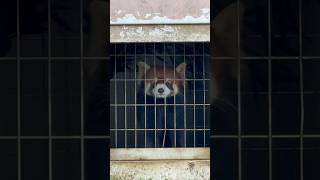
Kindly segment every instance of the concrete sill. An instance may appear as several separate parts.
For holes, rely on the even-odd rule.
[[[111,149],[110,156],[111,161],[139,161],[160,160],[209,160],[210,158],[210,148],[118,148],[116,149]]]
[[[131,148],[129,149],[111,149],[110,175],[110,180],[182,180],[210,180],[210,148],[136,148],[138,149]]]

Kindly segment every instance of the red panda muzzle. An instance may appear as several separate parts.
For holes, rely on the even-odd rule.
[[[184,63],[179,64],[175,69],[170,67],[157,66],[153,66],[153,67],[148,65],[143,62],[139,62],[138,65],[138,76],[139,84],[143,84],[145,94],[148,95],[153,96],[157,98],[165,98],[177,95],[179,93],[181,93],[184,87],[183,84],[184,78],[185,76],[186,64]]]

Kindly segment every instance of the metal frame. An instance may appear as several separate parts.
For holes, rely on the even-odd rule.
[[[271,15],[272,11],[271,6],[272,0],[267,0],[268,21],[267,54],[266,56],[246,56],[240,55],[241,48],[240,23],[240,10],[241,2],[240,0],[236,0],[237,8],[237,57],[211,57],[211,61],[218,60],[226,60],[224,61],[234,60],[237,65],[237,90],[238,104],[237,108],[238,112],[237,119],[238,128],[236,134],[216,135],[211,135],[209,139],[213,140],[213,145],[215,140],[234,140],[237,144],[237,159],[233,159],[237,162],[238,173],[235,179],[242,180],[243,178],[243,167],[247,167],[243,163],[243,140],[251,139],[266,140],[267,144],[266,148],[268,156],[268,179],[273,180],[273,152],[274,148],[273,141],[276,139],[294,139],[299,140],[299,160],[300,160],[299,164],[300,172],[299,179],[304,180],[304,140],[307,139],[320,138],[320,134],[304,134],[305,111],[304,110],[304,95],[314,93],[304,90],[303,73],[303,63],[312,60],[319,60],[320,56],[303,56],[302,51],[302,24],[303,26],[302,17],[302,0],[298,0],[299,7],[298,12],[298,18],[299,16],[298,24],[299,28],[298,33],[299,55],[295,56],[273,56],[271,52],[271,43],[272,39],[271,30],[272,26],[271,19]],[[264,92],[257,92],[260,94],[266,94],[268,98],[268,130],[267,134],[244,134],[242,131],[242,125],[241,110],[242,106],[241,101],[241,95],[251,93],[249,92],[241,92],[241,77],[240,64],[244,60],[252,61],[259,60],[266,60],[268,69],[268,89]],[[272,103],[274,94],[291,94],[289,93],[299,95],[300,101],[300,123],[299,132],[294,134],[276,134],[272,132]],[[299,90],[295,92],[272,92],[272,67],[271,65],[274,58],[280,61],[285,60],[296,60],[299,64]],[[211,31],[215,30],[211,25]]]
[[[114,137],[115,144],[114,148],[119,148],[118,143],[119,139],[118,132],[125,132],[124,148],[128,148],[127,141],[127,131],[134,131],[135,135],[135,148],[137,148],[137,133],[140,131],[144,131],[144,147],[147,148],[146,140],[147,134],[147,130],[154,130],[155,142],[157,139],[157,131],[164,130],[164,134],[168,130],[174,131],[174,137],[176,137],[178,131],[183,131],[185,138],[184,147],[190,147],[186,145],[187,132],[193,132],[193,147],[196,147],[196,132],[203,131],[203,143],[202,147],[208,147],[205,137],[210,129],[208,128],[196,128],[196,107],[201,107],[203,111],[203,119],[198,121],[202,121],[204,127],[207,120],[203,120],[206,118],[205,114],[206,110],[205,108],[210,106],[210,104],[206,103],[206,97],[209,97],[205,88],[210,79],[206,78],[205,75],[210,72],[205,72],[205,67],[207,62],[205,62],[205,56],[204,44],[208,42],[202,42],[202,51],[200,54],[196,54],[195,44],[190,42],[189,44],[192,44],[194,53],[190,54],[183,53],[183,55],[177,55],[175,49],[176,43],[170,43],[173,47],[172,54],[166,55],[166,43],[160,43],[163,45],[164,51],[160,56],[165,58],[163,62],[164,72],[166,69],[166,56],[173,56],[173,65],[177,67],[176,56],[183,56],[184,62],[186,62],[186,57],[192,57],[194,61],[192,62],[193,70],[193,77],[189,77],[186,79],[182,79],[185,85],[184,92],[184,102],[182,103],[176,104],[176,98],[173,99],[174,103],[173,106],[174,110],[174,128],[166,128],[166,106],[168,105],[165,100],[164,104],[157,104],[157,102],[150,104],[146,103],[146,97],[144,104],[137,104],[137,97],[134,97],[136,103],[132,104],[127,102],[127,94],[128,82],[135,82],[134,88],[135,88],[134,92],[137,93],[137,80],[148,80],[146,78],[142,79],[138,79],[136,72],[129,72],[134,73],[134,77],[127,78],[127,68],[125,67],[119,79],[117,68],[117,57],[122,57],[124,60],[123,64],[127,65],[127,56],[134,56],[134,63],[137,64],[137,56],[144,57],[144,62],[151,65],[151,62],[147,62],[147,57],[153,57],[153,65],[156,61],[156,43],[148,44],[153,45],[154,54],[147,54],[146,44],[142,43],[144,46],[144,54],[137,55],[136,48],[137,43],[121,43],[125,51],[117,55],[117,47],[119,43],[114,43],[114,52],[110,52],[114,59],[115,68],[114,77],[109,81],[114,83],[114,94],[110,95],[115,97],[114,99],[114,103],[110,103],[110,107],[114,108],[114,119],[110,119],[115,122],[115,126],[110,128],[110,131],[114,133]],[[147,115],[146,112],[147,107],[164,107],[165,119],[164,129],[155,127],[155,128],[146,128]],[[137,128],[137,117],[135,117],[135,128],[127,128],[127,114],[126,107],[135,107],[135,114],[138,107],[144,107],[145,119],[144,128]],[[184,107],[184,129],[176,129],[176,107],[180,106]],[[186,123],[186,116],[187,106],[193,107],[193,128],[187,128]],[[124,108],[125,116],[125,128],[119,128],[117,124],[119,120],[117,116],[118,112],[118,107]],[[189,89],[193,92],[193,103],[187,103],[186,98],[186,82],[193,82],[193,90]],[[196,82],[202,81],[202,87],[203,103],[196,103]],[[117,86],[118,82],[124,84],[125,92],[120,96],[124,96],[124,103],[119,104],[117,98],[119,94],[117,92]],[[201,67],[203,72],[201,72],[203,78],[199,79],[196,75],[196,56],[202,57],[200,60]],[[128,54],[126,48],[128,44],[133,44],[135,52]],[[157,125],[156,110],[155,112],[155,126]],[[174,147],[177,147],[176,138],[174,138]],[[182,43],[185,50],[185,44],[189,42]],[[163,148],[163,141],[162,146]]]
[[[84,0],[80,0],[80,14],[79,18],[80,26],[80,49],[81,53],[79,57],[56,57],[52,56],[52,45],[51,47],[52,39],[51,37],[52,33],[52,22],[51,18],[52,8],[52,0],[47,0],[47,6],[48,10],[47,14],[48,36],[48,55],[45,57],[22,57],[21,52],[20,9],[20,0],[16,0],[16,7],[17,13],[16,24],[17,40],[16,38],[17,48],[16,57],[0,57],[0,61],[11,60],[16,61],[17,75],[16,83],[17,87],[17,135],[13,136],[8,136],[4,135],[0,136],[0,140],[15,140],[17,145],[17,180],[23,179],[22,174],[22,144],[23,140],[47,140],[48,150],[48,179],[53,180],[53,144],[54,140],[80,140],[80,163],[81,161],[80,174],[81,180],[86,179],[85,168],[85,147],[89,147],[85,144],[85,140],[105,140],[109,141],[110,137],[109,135],[85,135],[85,128],[84,109],[85,105],[84,98],[84,60],[104,60],[109,61],[109,57],[84,57],[84,32],[83,28],[84,24],[83,20],[84,6]],[[81,117],[80,122],[81,124],[80,135],[60,136],[53,135],[52,130],[52,60],[62,60],[60,61],[77,60],[80,62],[80,69],[81,89],[80,93],[81,103]],[[28,136],[22,135],[21,130],[22,130],[21,123],[21,65],[22,61],[27,61],[30,60],[43,60],[48,62],[48,99],[48,136]],[[106,128],[106,134],[108,130]],[[30,162],[28,162],[29,166]]]
[[[85,174],[84,150],[85,146],[85,140],[92,139],[98,139],[109,140],[110,136],[106,135],[96,136],[89,136],[85,135],[84,130],[85,126],[84,121],[84,60],[109,60],[109,57],[84,57],[83,52],[83,8],[83,0],[79,0],[81,4],[80,9],[81,13],[80,19],[81,53],[80,57],[52,57],[51,46],[51,0],[48,0],[48,57],[21,57],[20,38],[21,38],[20,29],[20,0],[16,0],[17,4],[17,30],[17,52],[16,57],[0,57],[0,61],[5,60],[16,60],[17,64],[17,77],[16,81],[17,85],[17,136],[0,136],[0,140],[16,140],[17,146],[17,179],[22,180],[22,175],[21,148],[22,140],[38,140],[43,139],[48,140],[48,144],[49,154],[48,158],[49,164],[49,180],[52,180],[53,173],[52,168],[53,155],[52,148],[53,141],[61,139],[68,140],[73,139],[80,140],[81,150],[81,179],[84,180]],[[273,179],[272,163],[273,151],[273,139],[295,139],[299,140],[300,174],[300,180],[304,180],[304,143],[305,139],[320,138],[320,134],[304,134],[304,111],[304,95],[312,92],[304,91],[303,72],[303,62],[310,60],[319,60],[320,56],[303,56],[302,51],[302,7],[302,0],[299,0],[299,50],[299,56],[272,56],[271,51],[271,1],[268,0],[268,51],[267,56],[240,56],[240,26],[238,26],[238,55],[236,58],[232,57],[215,57],[215,59],[224,60],[236,60],[238,64],[238,94],[244,94],[241,91],[241,79],[240,64],[241,60],[267,60],[268,64],[268,91],[260,93],[268,95],[268,133],[264,135],[258,134],[246,135],[242,133],[242,123],[241,114],[238,114],[238,128],[236,134],[220,135],[211,135],[209,139],[232,139],[237,141],[238,149],[238,179],[242,180],[242,169],[243,165],[242,156],[242,147],[244,139],[264,139],[268,141],[268,152],[269,180]],[[80,135],[74,136],[56,136],[52,135],[52,93],[51,74],[53,60],[59,60],[63,61],[74,60],[79,60],[81,63],[80,67],[81,77],[81,131]],[[21,134],[21,61],[36,60],[40,60],[47,59],[48,61],[48,121],[48,136],[25,136]],[[300,126],[299,133],[295,134],[272,134],[272,94],[281,93],[279,92],[272,93],[272,82],[271,78],[272,68],[271,63],[273,59],[282,60],[297,60],[299,63],[299,73],[300,91],[295,93],[300,95]],[[122,129],[115,128],[110,130],[124,131],[127,130],[134,130],[135,134],[140,130],[145,131],[146,129],[128,128]],[[192,104],[182,103],[184,104],[177,104],[185,107],[188,105],[208,107],[211,104]],[[197,129],[182,129],[186,138],[186,131],[208,131],[211,129]],[[114,82],[121,81],[137,81],[137,79],[118,79]],[[241,103],[238,103],[238,112],[241,113]],[[199,80],[207,81],[211,79],[193,79],[194,81]],[[115,107],[122,105],[120,104],[110,104]],[[237,17],[238,25],[240,22],[240,16]],[[241,96],[238,96],[238,102],[241,102]],[[138,104],[125,104],[132,105],[136,108]],[[135,148],[136,146],[137,138],[135,135]],[[237,0],[239,10],[240,0]],[[280,92],[282,93],[288,93],[290,92]],[[138,55],[134,54],[135,58]],[[142,106],[149,106],[147,104]],[[213,32],[213,27],[211,27]]]

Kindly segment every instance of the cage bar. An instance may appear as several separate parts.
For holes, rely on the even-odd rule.
[[[84,141],[84,133],[85,129],[84,124],[84,58],[83,60],[84,54],[84,31],[83,33],[84,24],[83,20],[84,14],[84,1],[82,0],[80,0],[80,44],[80,77],[81,79],[80,84],[81,92],[80,90],[81,117],[80,137],[81,155],[81,176],[81,180],[84,180],[85,178],[85,164],[84,155],[85,151],[84,146],[85,148]]]
[[[241,29],[240,25],[241,21],[240,16],[240,0],[237,0],[237,43],[237,66],[238,64],[237,71],[238,71],[237,74],[238,78],[237,80],[238,102],[237,101],[238,105],[238,133],[237,131],[238,139],[238,180],[242,180],[242,141],[241,136],[242,132],[241,123],[242,122],[241,115],[241,59],[240,55],[241,51],[240,40],[241,40],[240,35],[240,29]]]
[[[143,62],[151,66],[156,66],[159,62],[165,74],[167,70],[167,65],[173,65],[174,68],[179,65],[176,59],[178,56],[183,57],[179,62],[191,63],[187,66],[192,66],[192,70],[186,78],[177,79],[175,70],[173,75],[175,80],[182,80],[184,85],[183,94],[183,102],[177,104],[177,98],[173,97],[173,104],[170,103],[170,108],[173,107],[173,114],[167,114],[167,108],[169,105],[167,99],[164,99],[164,104],[160,103],[157,103],[156,96],[153,103],[146,103],[146,96],[144,93],[144,104],[137,103],[137,96],[134,97],[134,103],[127,101],[129,97],[127,90],[124,95],[124,103],[121,103],[116,100],[109,105],[115,109],[123,108],[134,107],[136,114],[138,108],[144,108],[144,128],[137,127],[137,113],[135,116],[135,128],[129,128],[127,126],[124,128],[115,127],[110,129],[115,135],[120,132],[125,133],[131,131],[135,131],[134,146],[137,149],[139,138],[138,134],[143,130],[144,136],[144,147],[147,148],[147,137],[151,132],[156,148],[157,140],[157,135],[161,138],[168,137],[168,135],[172,136],[172,146],[177,148],[177,143],[178,133],[184,132],[181,134],[184,138],[183,143],[183,147],[188,147],[187,141],[192,141],[195,148],[201,144],[202,147],[206,147],[205,135],[209,128],[200,127],[196,127],[196,125],[205,126],[205,108],[211,104],[206,103],[207,96],[205,87],[206,81],[211,79],[206,78],[204,52],[204,42],[198,44],[203,50],[199,52],[195,52],[195,43],[189,43],[188,48],[193,47],[189,53],[185,51],[187,47],[185,43],[156,43],[151,44],[147,43],[142,43],[138,46],[143,47],[144,55],[139,50],[139,56],[144,58]],[[137,57],[138,58],[137,50],[138,43],[117,43],[112,46],[119,47],[126,46],[126,51],[121,53],[121,50],[114,50],[119,53],[112,55],[116,58],[114,77],[110,81],[114,83],[115,94],[116,97],[120,98],[121,94],[116,94],[118,89],[116,89],[118,83],[125,83],[125,89],[130,88],[129,83],[131,82],[135,82],[135,94],[138,93],[137,81],[154,80],[147,77],[140,79],[136,76],[138,72],[130,72],[130,68],[138,63]],[[147,108],[154,108],[154,122],[155,128],[147,128]],[[164,108],[164,128],[157,127],[158,120],[157,115],[157,108]],[[177,108],[183,107],[183,128],[177,129]],[[187,127],[187,111],[193,111],[193,127]],[[130,64],[133,62],[126,61],[123,66],[117,57],[122,59],[134,55],[135,59],[134,65]],[[193,97],[193,102],[187,102],[186,95],[188,93],[188,89]],[[172,122],[174,128],[168,128],[167,125],[168,121],[167,116],[173,119]],[[192,130],[192,140],[187,138],[187,134]],[[186,62],[186,56],[193,57],[191,61]],[[119,116],[115,115],[114,121],[121,121]],[[197,144],[197,140],[196,139],[200,137],[201,134],[203,140]],[[192,82],[193,89],[187,85],[187,81]],[[122,141],[119,137],[116,138],[117,144]],[[160,131],[164,133],[163,137],[159,136]],[[157,54],[159,50],[157,47],[161,48],[161,54]],[[187,109],[187,106],[192,106],[192,109]],[[125,77],[118,74],[123,72]],[[164,145],[165,139],[162,140],[162,146]],[[134,52],[127,48],[134,48]],[[125,119],[126,123],[129,123],[128,118]],[[196,61],[196,56],[201,58]],[[180,50],[179,54],[175,51]],[[162,81],[167,79],[158,79]],[[170,53],[166,53],[169,49]],[[202,72],[198,71],[202,68]],[[128,145],[128,141],[124,143]],[[152,63],[150,58],[153,58]],[[182,47],[184,49],[178,49]],[[152,50],[153,54],[150,54]],[[131,76],[132,73],[135,75]],[[199,84],[201,81],[202,85]]]
[[[52,160],[53,153],[52,152],[52,76],[51,78],[52,73],[52,69],[51,46],[51,27],[52,29],[51,22],[51,0],[48,0],[48,43],[48,122],[48,138],[49,144],[48,151],[49,151],[48,155],[49,161],[48,160],[49,166],[48,164],[49,171],[48,169],[49,175],[49,180],[51,180],[53,179]]]
[[[272,158],[273,160],[272,145],[273,140],[272,137],[272,63],[271,59],[272,61],[271,55],[272,57],[271,50],[271,6],[271,0],[268,0],[268,44],[268,88],[268,170],[269,180],[271,180],[273,179],[273,175],[272,162],[273,164]]]
[[[302,38],[302,24],[303,26],[302,17],[302,0],[298,0],[298,24],[299,28],[298,32],[299,36],[299,76],[300,94],[300,128],[299,132],[300,136],[300,145],[299,143],[300,152],[299,157],[300,155],[300,180],[304,180],[304,123],[305,119],[304,118],[305,114],[304,107],[304,85],[303,78],[304,80],[303,73],[303,63]]]
[[[20,72],[21,74],[20,68],[21,70],[20,47],[21,47],[20,40],[21,36],[20,31],[20,0],[17,0],[17,9],[16,7],[17,15],[16,23],[17,33],[17,53],[16,57],[17,65],[17,162],[17,179],[20,180],[21,180],[22,176],[21,178],[21,81]]]
[[[135,85],[134,84],[135,88],[135,101],[134,99],[135,105],[134,103],[135,109],[135,148],[137,148],[137,129],[136,131],[137,127],[137,116],[138,118],[137,113],[137,95],[136,97],[137,91],[137,71],[135,67],[135,81],[134,79]],[[134,45],[134,62],[135,66],[137,64],[136,49],[136,45]]]

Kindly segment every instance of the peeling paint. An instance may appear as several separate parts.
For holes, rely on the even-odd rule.
[[[122,10],[118,10],[117,9],[116,14],[118,14],[118,15],[122,13]]]
[[[193,42],[197,42],[201,41],[206,42],[210,41],[210,25],[196,25],[198,26],[190,25],[158,25],[138,26],[134,26],[111,26],[110,30],[111,42],[164,42],[162,41],[171,42],[179,42],[179,41],[183,42],[188,41]]]
[[[155,15],[159,13],[157,13],[149,14],[149,13],[144,16],[147,19],[142,19],[132,14],[126,14],[122,17],[118,17],[114,20],[110,20],[110,24],[112,25],[123,24],[199,24],[199,23],[203,24],[210,23],[210,11],[207,10],[209,9],[202,9],[203,14],[201,16],[197,17],[191,16],[192,15],[187,15],[183,18],[179,19],[173,19],[169,18],[166,16],[161,16]],[[140,12],[137,12],[138,16],[140,16]]]
[[[208,14],[210,15],[210,9],[208,8],[204,8],[200,10],[203,12],[201,13]]]
[[[126,0],[112,0],[110,6],[112,10],[110,14],[110,32],[111,42],[183,42],[187,41],[194,42],[206,42],[210,41],[210,0],[177,0],[173,1],[165,0],[154,0],[150,1],[142,0],[134,0],[130,1]]]

